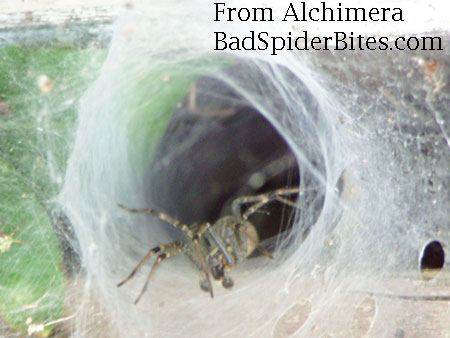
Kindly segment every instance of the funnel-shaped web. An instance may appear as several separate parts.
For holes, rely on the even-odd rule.
[[[360,337],[369,332],[371,336],[399,336],[423,332],[425,337],[449,331],[445,321],[450,311],[444,300],[448,284],[448,265],[445,254],[449,244],[450,167],[449,144],[450,99],[449,52],[343,52],[281,53],[276,57],[263,53],[241,52],[211,55],[209,34],[215,27],[196,2],[184,10],[184,20],[178,20],[177,6],[162,5],[134,10],[116,23],[109,55],[98,80],[87,91],[80,106],[77,133],[60,199],[77,237],[85,271],[86,286],[73,332],[80,336],[100,335],[190,337],[287,337],[291,335],[307,337]],[[120,289],[115,286],[129,274],[151,247],[185,239],[180,232],[151,215],[131,214],[118,207],[118,202],[130,208],[156,208],[186,223],[214,221],[230,212],[233,199],[277,189],[287,186],[318,187],[314,192],[306,191],[281,207],[262,208],[253,221],[260,232],[261,242],[275,258],[254,254],[230,271],[234,284],[232,290],[214,286],[214,300],[199,289],[200,270],[184,255],[164,260],[152,276],[147,290],[136,306],[133,302],[142,288],[152,262]],[[111,331],[89,323],[91,300],[99,305]],[[176,87],[185,88],[169,98],[165,95]],[[435,61],[439,66],[432,72],[427,66]],[[441,33],[445,42],[450,41],[448,32]],[[427,313],[437,314],[427,322]],[[443,295],[430,301],[429,295]],[[425,278],[425,270],[434,271]]]

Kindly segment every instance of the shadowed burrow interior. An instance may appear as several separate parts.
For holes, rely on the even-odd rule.
[[[300,187],[307,190],[302,194],[297,207],[277,201],[270,203],[250,217],[258,232],[260,240],[271,251],[281,236],[289,235],[296,213],[302,213],[303,223],[298,233],[307,234],[310,227],[317,219],[323,207],[325,189],[322,181],[325,175],[323,155],[310,145],[318,141],[313,137],[303,141],[307,165],[300,163],[286,140],[265,116],[248,98],[261,102],[268,99],[277,110],[277,114],[281,114],[286,105],[276,87],[272,86],[260,68],[248,63],[240,62],[224,69],[221,73],[202,76],[192,84],[189,91],[174,113],[157,150],[148,174],[148,202],[152,207],[165,212],[188,224],[196,222],[214,222],[221,217],[230,214],[232,201],[239,197],[266,193],[288,187]],[[281,67],[278,71],[301,84],[299,96],[304,99],[305,114],[311,114],[313,121],[318,109],[313,97],[298,77]],[[320,178],[310,172],[311,167],[322,174]],[[293,195],[288,198],[295,203],[298,195]],[[175,231],[168,226],[168,231]]]

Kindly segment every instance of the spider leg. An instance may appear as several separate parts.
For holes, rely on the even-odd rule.
[[[233,231],[234,239],[235,237],[235,242],[237,243],[237,247],[239,250],[239,252],[243,252],[242,242],[241,233],[235,223],[232,227]],[[235,245],[232,241],[233,252],[237,252],[236,251]]]
[[[263,195],[249,196],[243,196],[235,199],[232,203],[232,211],[233,215],[237,220],[242,221],[243,219],[242,211],[241,210],[241,206],[250,203],[258,203],[262,201],[260,200],[267,200],[266,195],[268,194],[261,194]]]
[[[229,250],[229,245],[225,245],[225,244],[220,237],[215,234],[211,229],[212,228],[208,228],[208,234],[211,238],[216,244],[217,245],[217,249],[221,251],[230,265],[233,264],[232,257],[231,259],[230,252],[233,252]],[[208,255],[208,257],[212,255],[211,251]]]
[[[293,188],[285,188],[276,190],[269,193],[252,196],[245,196],[238,198],[232,202],[232,207],[233,215],[238,219],[246,221],[250,216],[262,207],[272,201],[277,200],[290,206],[295,206],[295,203],[283,197],[299,193],[306,190],[299,187]],[[255,203],[247,209],[242,215],[241,210],[241,206],[250,203]],[[315,190],[318,188],[310,189],[307,190]]]
[[[204,257],[200,249],[199,242],[199,236],[197,233],[192,239],[193,246],[196,253],[199,259],[201,266],[206,278],[208,286],[208,289],[212,298],[214,297],[213,292],[213,290],[208,271],[207,265],[205,261]]]
[[[277,195],[276,200],[293,208],[296,208],[297,206],[297,204],[296,203],[291,201],[291,200],[284,198],[280,196],[278,196]]]
[[[125,206],[121,204],[118,204],[119,207],[131,213],[143,213],[150,214],[175,227],[180,229],[185,233],[192,239],[193,235],[192,231],[187,224],[185,224],[174,218],[173,218],[167,214],[150,208],[148,209],[132,209]]]
[[[268,197],[270,196],[261,196],[262,200],[261,201],[254,204],[247,209],[242,215],[242,219],[245,221],[247,221],[249,217],[262,207],[270,202],[272,200]]]
[[[159,255],[155,261],[151,270],[147,277],[144,285],[139,295],[136,299],[134,303],[135,304],[137,304],[143,295],[146,291],[150,280],[154,272],[160,263],[165,259],[169,257],[177,255],[183,252],[186,248],[185,244],[179,241],[171,243],[171,249],[172,247],[175,249],[167,251]],[[166,249],[168,248],[166,245]]]
[[[296,203],[288,199],[283,197],[280,195],[273,196],[269,195],[257,195],[261,197],[260,201],[254,204],[245,211],[242,215],[243,220],[247,220],[250,216],[262,207],[272,201],[276,200],[282,203],[294,208],[296,207]]]
[[[126,279],[120,282],[117,286],[118,287],[122,286],[124,284],[132,278],[142,267],[147,260],[152,256],[157,253],[161,251],[165,251],[168,249],[175,247],[184,247],[184,243],[177,241],[164,245],[158,246],[149,250],[145,257],[141,260],[138,264]]]
[[[211,297],[213,298],[213,291],[208,272],[207,265],[203,256],[200,249],[199,242],[199,237],[208,229],[210,225],[209,223],[205,223],[195,235],[193,233],[189,226],[189,225],[183,223],[167,214],[150,208],[146,209],[135,209],[129,208],[121,204],[118,204],[119,207],[129,212],[134,213],[143,213],[150,214],[183,231],[192,241],[194,249],[197,255],[201,265],[202,270],[205,274],[208,283],[208,287],[210,292]],[[144,262],[149,258],[144,258]],[[158,260],[154,263],[157,265],[156,262],[159,264]],[[164,256],[161,260],[167,257]],[[159,259],[162,255],[158,256]]]
[[[197,255],[198,259],[200,263],[200,270],[205,274],[207,285],[207,289],[210,293],[212,299],[213,297],[213,290],[209,275],[208,268],[206,261],[203,254],[202,253],[200,248],[199,241],[200,237],[207,231],[210,230],[211,224],[208,222],[206,222],[202,224],[201,225],[196,233],[191,237],[194,250]]]

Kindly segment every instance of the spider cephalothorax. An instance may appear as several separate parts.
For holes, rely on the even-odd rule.
[[[213,290],[210,275],[217,281],[221,282],[222,286],[228,289],[232,287],[234,283],[228,275],[232,267],[238,264],[247,257],[257,248],[267,257],[272,258],[271,254],[260,244],[256,228],[247,220],[251,215],[270,202],[277,201],[294,207],[295,203],[287,197],[300,193],[300,188],[286,188],[276,190],[266,194],[240,197],[234,200],[232,204],[232,215],[223,217],[214,223],[190,224],[184,224],[168,215],[153,209],[131,209],[119,204],[121,208],[133,213],[146,213],[151,214],[181,230],[186,234],[191,242],[176,241],[152,248],[138,264],[128,277],[117,285],[120,287],[132,278],[148,259],[156,253],[160,253],[155,261],[142,290],[134,303],[137,303],[146,290],[150,279],[160,262],[166,258],[183,253],[187,255],[204,275],[200,282],[201,289],[209,293],[213,298]],[[243,213],[242,209],[244,205],[248,206]]]

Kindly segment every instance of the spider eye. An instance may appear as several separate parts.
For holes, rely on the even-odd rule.
[[[224,272],[223,265],[219,264],[215,265],[211,268],[211,273],[214,278],[214,279],[219,280],[224,276]]]

